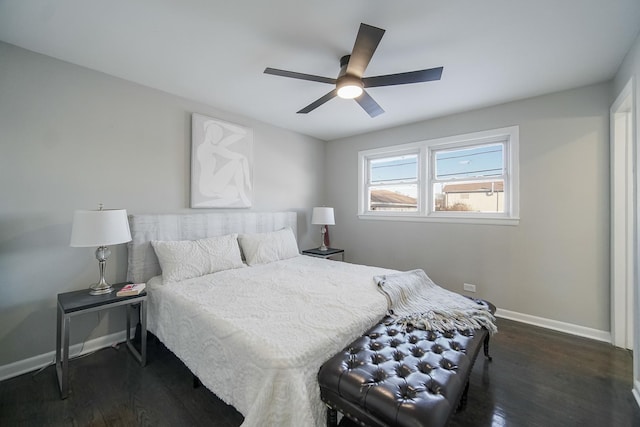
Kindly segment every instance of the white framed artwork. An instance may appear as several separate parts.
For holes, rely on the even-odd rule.
[[[192,120],[191,187],[191,208],[251,208],[252,194],[252,181],[253,167],[252,152],[253,134],[250,128],[245,127],[195,113],[192,113]]]

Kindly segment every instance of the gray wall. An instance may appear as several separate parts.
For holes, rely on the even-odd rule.
[[[326,166],[327,202],[336,209],[336,224],[332,229],[332,244],[346,249],[348,261],[400,269],[423,268],[436,282],[449,289],[460,292],[464,282],[477,285],[477,296],[489,299],[502,309],[604,331],[609,331],[609,120],[610,84],[600,84],[358,136],[329,142],[327,148]],[[506,226],[361,220],[357,218],[357,152],[361,150],[502,127],[520,125],[520,225]]]
[[[55,350],[55,303],[56,293],[85,288],[97,279],[98,271],[92,248],[69,248],[72,213],[76,209],[95,209],[101,201],[107,208],[126,208],[129,213],[180,212],[189,210],[190,115],[195,112],[253,127],[254,137],[254,211],[294,210],[299,212],[298,238],[301,248],[313,247],[318,238],[310,226],[310,208],[323,203],[325,142],[280,129],[242,116],[222,111],[5,44],[0,45],[0,366]],[[124,329],[123,315],[115,312],[82,316],[72,322],[72,344]],[[126,245],[115,246],[107,265],[107,281],[124,281],[126,274]]]

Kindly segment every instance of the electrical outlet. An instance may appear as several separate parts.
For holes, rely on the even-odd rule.
[[[472,284],[466,283],[463,284],[463,289],[466,291],[472,292],[476,292],[476,286]]]

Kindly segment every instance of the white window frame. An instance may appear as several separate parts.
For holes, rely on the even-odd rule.
[[[446,222],[480,224],[515,225],[519,224],[519,126],[502,128],[411,143],[361,151],[358,154],[358,217],[364,219],[402,221]],[[461,148],[503,142],[505,166],[504,175],[498,178],[504,179],[504,192],[505,198],[504,213],[490,213],[443,211],[434,211],[432,206],[434,174],[434,152],[439,150]],[[414,212],[377,211],[369,211],[369,160],[408,154],[418,153],[418,209]]]
[[[385,153],[378,155],[373,154],[373,155],[367,157],[367,164],[365,172],[364,172],[366,176],[364,180],[364,200],[367,201],[369,196],[370,187],[383,187],[388,184],[384,184],[372,185],[369,174],[370,170],[369,166],[369,162],[380,158],[384,158],[409,155],[417,155],[417,185],[419,194],[422,190],[424,169],[424,154],[423,149],[419,146],[412,146],[412,144],[406,144],[403,149],[396,150],[390,155]],[[418,196],[418,212],[422,211],[422,198]],[[417,212],[408,212],[414,216]]]

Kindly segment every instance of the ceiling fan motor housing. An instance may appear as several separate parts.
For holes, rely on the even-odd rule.
[[[351,99],[356,98],[362,94],[364,87],[362,80],[358,76],[351,75],[346,72],[350,57],[350,55],[345,55],[340,60],[340,64],[341,68],[336,83],[337,95],[342,98],[347,99]]]

